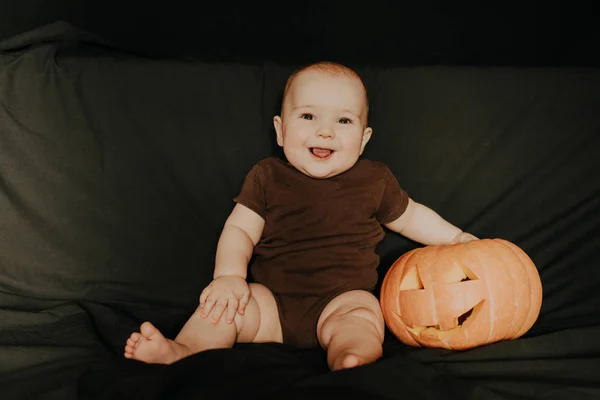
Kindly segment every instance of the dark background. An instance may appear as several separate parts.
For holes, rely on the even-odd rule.
[[[597,12],[593,10],[592,1],[547,1],[541,2],[416,0],[410,1],[359,0],[353,5],[348,1],[300,1],[258,2],[237,0],[204,2],[161,1],[153,4],[149,2],[64,0],[3,0],[0,4],[0,37],[5,38],[57,20],[62,20],[95,33],[124,49],[154,57],[190,57],[219,61],[229,60],[244,61],[305,62],[320,59],[378,64],[411,65],[509,65],[516,66],[599,67],[600,31]]]
[[[600,78],[598,17],[587,3],[481,2],[417,0],[409,2],[364,1],[354,8],[345,2],[282,2],[155,3],[70,0],[0,0],[0,38],[6,38],[60,20],[90,31],[126,50],[154,57],[193,57],[201,59],[295,62],[325,59],[361,63],[372,95],[374,130],[385,134],[368,145],[369,154],[389,165],[410,194],[476,235],[509,238],[531,255],[539,268],[545,294],[541,316],[529,336],[464,353],[405,348],[388,335],[385,359],[374,365],[337,374],[321,373],[322,352],[298,352],[286,346],[260,345],[202,353],[170,368],[129,363],[122,356],[122,344],[142,320],[151,320],[173,338],[197,304],[198,288],[209,282],[218,234],[245,173],[256,160],[269,154],[274,104],[292,66],[266,65],[247,67],[174,62],[140,62],[140,57],[121,57],[114,51],[99,51],[95,41],[70,42],[66,35],[44,46],[47,30],[13,41],[14,49],[34,42],[33,48],[3,56],[0,77],[0,169],[2,177],[0,203],[0,240],[0,322],[0,391],[2,398],[75,398],[77,388],[89,398],[157,398],[162,391],[175,398],[172,388],[200,398],[247,398],[278,390],[298,399],[303,389],[344,388],[361,397],[490,399],[494,398],[599,399],[600,375],[600,277],[600,164]],[[486,68],[365,68],[368,63],[403,65],[484,65],[596,67],[593,71]],[[387,266],[410,245],[396,234],[380,246]]]

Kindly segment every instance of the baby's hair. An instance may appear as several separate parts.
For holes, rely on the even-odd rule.
[[[287,80],[283,94],[282,101],[282,105],[285,103],[285,99],[292,84],[297,76],[301,73],[308,70],[316,70],[328,73],[334,76],[339,75],[344,75],[356,79],[362,86],[364,90],[367,115],[368,115],[369,107],[368,94],[366,86],[360,75],[352,69],[340,63],[328,61],[323,61],[319,62],[313,63],[304,66],[298,69],[291,74]]]

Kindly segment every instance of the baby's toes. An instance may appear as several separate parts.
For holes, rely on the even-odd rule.
[[[142,337],[141,333],[139,332],[135,332],[133,333],[132,333],[129,339],[130,340],[132,340],[137,343]]]
[[[133,355],[135,348],[135,347],[128,344],[127,344],[124,349],[124,354],[126,358],[131,358]]]
[[[129,338],[126,343],[128,347],[129,347],[133,348],[139,341],[139,339],[135,340],[136,339]]]

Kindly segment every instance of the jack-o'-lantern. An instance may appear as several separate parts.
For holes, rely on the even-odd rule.
[[[542,301],[542,286],[537,269],[527,254],[513,243],[500,239],[484,239],[455,244],[417,248],[398,258],[384,277],[380,295],[381,306],[387,326],[398,339],[408,345],[464,350],[499,341],[515,339],[525,334],[538,318]]]

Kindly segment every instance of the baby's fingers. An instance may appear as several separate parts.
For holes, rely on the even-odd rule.
[[[238,302],[237,298],[234,297],[230,299],[229,300],[227,308],[227,323],[232,323],[235,317],[236,313],[238,309]]]
[[[214,306],[215,302],[215,301],[212,297],[207,297],[204,303],[205,304],[201,304],[201,314],[200,312],[201,317],[206,318],[210,313]]]
[[[201,296],[201,304],[200,302],[201,314],[200,312],[201,317],[206,318],[211,312],[216,303],[219,301],[222,296],[217,292],[211,290],[207,290],[207,294],[205,296],[204,292]]]
[[[201,308],[203,308],[205,304],[207,299],[213,291],[211,285],[209,285],[202,291],[200,296],[199,299],[199,303]]]
[[[228,303],[227,298],[219,298],[212,312],[212,322],[213,324],[217,324],[221,318],[225,309],[226,308]]]
[[[250,297],[250,293],[245,293],[247,294],[243,295],[239,302],[239,304],[237,308],[237,310],[240,315],[244,315],[245,311],[246,308],[249,302]]]

